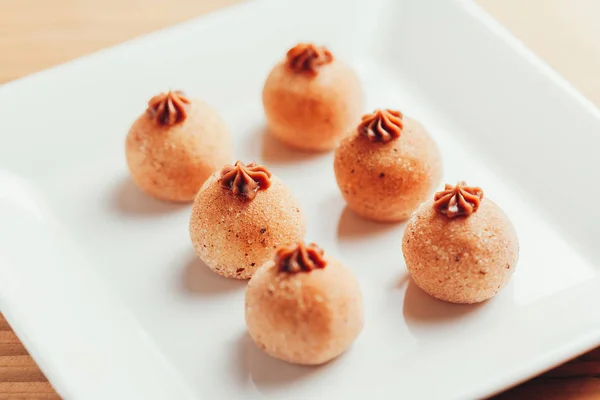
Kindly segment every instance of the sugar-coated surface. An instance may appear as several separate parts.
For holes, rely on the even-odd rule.
[[[2,283],[2,294],[22,316],[26,337],[45,344],[42,360],[72,366],[64,378],[93,371],[91,379],[70,382],[76,390],[97,379],[97,372],[142,374],[149,353],[158,354],[170,368],[170,375],[190,388],[197,399],[216,398],[280,399],[383,398],[480,398],[581,351],[594,340],[598,325],[598,285],[597,206],[597,175],[598,121],[546,74],[479,22],[469,2],[454,0],[358,1],[358,9],[343,2],[266,0],[246,3],[239,9],[180,27],[18,83],[0,87],[0,103],[5,114],[0,132],[7,146],[1,146],[3,220]],[[122,147],[125,134],[149,97],[167,88],[181,88],[216,105],[234,136],[235,159],[264,163],[292,189],[307,216],[307,240],[317,242],[356,274],[363,290],[366,326],[351,348],[340,357],[320,367],[295,367],[267,356],[249,338],[244,321],[244,281],[221,278],[200,262],[189,241],[190,207],[161,203],[138,191],[129,178]],[[300,40],[322,41],[357,70],[367,94],[366,112],[379,107],[395,107],[422,122],[439,146],[444,160],[444,183],[465,179],[485,187],[486,196],[499,203],[515,225],[521,244],[519,263],[512,280],[498,296],[477,306],[452,305],[431,298],[409,280],[400,249],[403,225],[381,225],[363,220],[347,209],[334,180],[332,154],[310,155],[293,152],[266,136],[260,96],[266,75],[285,51]],[[102,364],[79,353],[57,351],[56,343],[113,343],[126,327],[109,324],[116,310],[135,321],[136,352],[120,345]],[[115,307],[98,297],[93,316],[88,305],[96,299],[78,282],[88,279],[108,285]],[[29,215],[29,224],[11,224],[14,211]],[[569,184],[570,191],[557,189],[556,182]],[[92,396],[96,395],[103,385],[92,385]],[[67,329],[74,322],[82,331]]]
[[[475,303],[487,300],[500,292],[508,282],[514,272],[518,259],[519,244],[514,227],[499,206],[484,197],[477,211],[466,217],[449,218],[433,209],[433,200],[426,201],[411,217],[407,223],[402,242],[403,253],[409,273],[416,284],[428,293],[439,299],[455,303]]]
[[[192,99],[187,118],[174,125],[160,125],[145,112],[133,123],[126,140],[126,152],[127,162],[133,179],[140,188],[152,196],[169,201],[184,202],[192,201],[199,189],[210,175],[233,158],[233,150],[230,134],[225,123],[215,109],[202,100]]]
[[[277,248],[303,241],[306,228],[305,220],[299,204],[285,184],[275,176],[271,176],[271,186],[267,189],[257,191],[255,199],[249,200],[242,196],[234,196],[231,190],[222,187],[219,181],[219,172],[215,172],[203,186],[195,199],[190,219],[190,236],[196,252],[210,268],[219,274],[229,278],[248,279],[262,265],[271,258]]]
[[[465,357],[477,340],[487,346],[494,334],[510,328],[506,319],[522,311],[535,315],[539,302],[595,276],[598,270],[577,254],[547,221],[542,209],[528,202],[514,185],[490,165],[469,134],[448,117],[434,100],[419,90],[408,76],[369,63],[356,66],[367,90],[366,110],[382,107],[396,107],[421,121],[440,147],[444,161],[444,183],[464,179],[473,184],[485,184],[485,195],[500,204],[515,226],[521,245],[519,264],[510,283],[498,296],[479,306],[450,305],[431,298],[410,281],[402,257],[401,240],[405,224],[380,224],[363,220],[347,208],[337,186],[333,170],[333,154],[309,155],[292,151],[266,134],[260,99],[260,81],[236,103],[218,108],[234,136],[235,158],[264,164],[292,190],[307,219],[307,241],[315,241],[354,272],[363,290],[365,328],[349,350],[337,359],[315,369],[289,365],[265,354],[249,338],[244,320],[244,281],[221,278],[200,261],[191,244],[189,230],[191,207],[174,205],[154,200],[137,189],[130,180],[123,152],[123,137],[140,105],[157,90],[151,89],[126,103],[117,124],[90,126],[89,136],[78,133],[59,145],[95,148],[93,154],[75,153],[38,181],[45,202],[91,262],[95,272],[112,288],[145,331],[148,338],[201,399],[209,396],[259,398],[333,397],[339,394],[373,396],[372,385],[348,384],[365,381],[365,365],[377,365],[376,378],[383,389],[388,382],[395,382],[409,393],[433,393],[438,389],[424,387],[418,377],[452,375],[452,383],[461,378],[439,363],[440,357]],[[190,94],[202,94],[202,85],[185,86]],[[173,75],[169,75],[156,86],[169,87]],[[28,146],[26,136],[18,136]],[[265,61],[264,74],[270,69]]]
[[[263,104],[270,131],[274,136],[293,147],[310,151],[323,151],[333,149],[339,142],[359,122],[364,105],[364,92],[354,70],[343,61],[335,59],[333,62],[319,67],[316,76],[304,73],[296,73],[286,66],[285,62],[281,62],[274,66],[267,79],[263,91]]]
[[[326,257],[327,265],[322,269],[316,269],[309,272],[288,273],[278,271],[277,267],[271,260],[257,270],[247,286],[245,300],[245,318],[249,333],[257,346],[272,356],[293,363],[311,365],[321,364],[331,360],[347,350],[363,328],[363,311],[362,296],[359,284],[351,270],[332,259]]]
[[[345,138],[335,151],[334,168],[336,179],[342,195],[351,209],[366,218],[378,221],[400,221],[408,218],[417,207],[431,196],[433,191],[439,186],[442,173],[442,160],[436,144],[420,123],[408,117],[404,117],[404,128],[401,136],[386,143],[372,142],[362,136],[357,135],[356,130],[352,131],[351,136]]]

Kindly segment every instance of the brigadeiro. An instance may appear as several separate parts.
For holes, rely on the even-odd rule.
[[[227,165],[209,178],[198,193],[193,205],[190,223],[190,234],[193,245],[200,258],[215,272],[226,277],[245,279],[250,278],[256,269],[270,259],[278,247],[302,241],[305,233],[305,220],[299,204],[288,187],[265,167],[252,162],[247,165],[238,160],[234,165]]]
[[[232,158],[232,145],[228,129],[216,110],[202,100],[189,98],[180,91],[170,91],[153,97],[148,103],[147,110],[132,124],[126,139],[126,158],[130,173],[135,184],[148,194],[159,199],[176,202],[191,202],[202,185],[210,175]]]
[[[379,109],[363,116],[361,121],[335,151],[334,168],[336,179],[341,192],[349,208],[364,218],[382,222],[393,222],[407,219],[420,204],[429,198],[440,181],[442,173],[442,163],[440,154],[436,144],[421,124],[415,120],[405,117],[400,111],[388,109]]]
[[[414,282],[423,290],[438,299],[454,303],[476,303],[484,301],[498,294],[510,280],[518,260],[519,246],[517,235],[511,222],[505,213],[493,202],[485,197],[481,188],[469,186],[464,182],[460,182],[456,185],[446,185],[444,190],[435,194],[433,199],[423,204],[411,217],[407,224],[402,241],[402,247],[407,268]]]
[[[245,318],[249,334],[256,344],[269,355],[292,363],[312,365],[324,363],[338,356],[347,350],[359,335],[363,327],[363,307],[361,290],[357,281],[352,272],[338,261],[326,255],[323,250],[314,244],[297,243],[279,248],[273,259],[268,261],[254,274],[247,287],[245,299]]]
[[[325,47],[307,43],[300,43],[288,51],[285,58],[274,66],[265,83],[262,95],[263,103],[269,130],[272,135],[288,145],[306,151],[331,151],[358,121],[363,110],[363,91],[358,77],[352,68],[337,58]]]

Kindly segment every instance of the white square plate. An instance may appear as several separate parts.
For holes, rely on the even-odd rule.
[[[337,398],[469,398],[489,395],[600,343],[600,297],[598,268],[600,223],[600,170],[596,162],[600,124],[598,111],[470,1],[447,0],[257,1],[245,3],[0,87],[0,307],[61,396],[80,399]],[[246,334],[243,318],[244,282],[228,281],[213,274],[195,258],[187,233],[190,206],[174,206],[146,198],[129,181],[123,152],[126,132],[151,95],[173,87],[207,100],[220,110],[235,137],[237,159],[262,161],[293,188],[307,213],[308,236],[352,268],[361,281],[365,299],[366,327],[352,348],[338,360],[317,368],[298,367],[271,359],[255,347]],[[407,277],[400,246],[403,225],[381,225],[362,221],[346,210],[334,181],[331,155],[300,155],[265,137],[260,92],[269,68],[297,41],[322,42],[357,68],[367,90],[367,111],[377,107],[394,107],[422,121],[440,145],[445,163],[445,182],[464,180],[483,187],[487,196],[500,204],[514,222],[520,238],[521,257],[511,284],[498,297],[478,306],[457,306],[434,301],[414,286]]]

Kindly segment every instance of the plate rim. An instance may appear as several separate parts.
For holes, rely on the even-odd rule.
[[[29,335],[25,327],[32,324],[26,319],[36,317],[21,309],[17,302],[24,299],[24,293],[16,294],[0,285],[0,307],[6,319],[38,365],[59,393],[64,397],[76,397],[75,394],[81,394],[80,389],[74,387],[73,377],[63,376],[47,357],[49,343],[40,344],[39,336]],[[230,14],[234,14],[247,7],[254,7],[258,4],[271,2],[274,0],[246,0],[189,20],[98,51],[6,83],[0,86],[0,94],[6,91],[17,90],[23,85],[35,84],[36,80],[51,79],[52,74],[65,68],[75,68],[80,62],[100,57],[126,46],[133,46],[156,37],[165,35],[174,30],[185,30],[188,26],[205,23],[211,20],[225,18]],[[504,26],[473,0],[452,0],[465,9],[528,62],[533,64],[553,84],[558,86],[588,111],[600,119],[600,112],[593,103],[581,94],[577,89],[522,43]],[[508,373],[505,378],[497,380],[495,385],[471,391],[480,395],[489,395],[499,393],[559,364],[600,345],[600,328],[598,331],[583,333],[569,342],[565,342],[551,355],[540,354],[541,362],[538,358],[523,366],[519,372]],[[131,328],[129,340],[156,353],[155,345],[149,341],[138,340],[144,329],[137,331],[135,327],[137,322],[135,318],[130,316],[118,316],[134,323]],[[10,272],[10,268],[0,266],[0,273],[4,276]],[[174,377],[172,387],[185,387]],[[102,280],[97,276],[91,285],[99,286]],[[185,394],[186,398],[195,398],[184,389],[180,392]],[[167,370],[171,368],[165,360],[161,360]],[[106,291],[105,284],[97,290]],[[34,290],[30,288],[29,293],[33,294]],[[90,283],[93,275],[89,275]],[[111,387],[112,383],[105,386]]]

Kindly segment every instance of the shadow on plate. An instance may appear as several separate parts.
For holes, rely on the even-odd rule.
[[[408,325],[412,322],[423,324],[434,324],[445,321],[463,318],[480,310],[483,303],[473,304],[453,304],[438,300],[429,295],[417,286],[410,278],[407,283],[403,306],[403,315]]]
[[[368,220],[358,215],[347,206],[345,206],[341,214],[338,225],[338,237],[343,238],[357,238],[366,235],[376,234],[386,232],[397,228],[400,225],[396,223],[381,223]]]
[[[313,153],[295,149],[286,145],[268,133],[268,128],[264,127],[258,131],[256,135],[262,143],[261,148],[261,155],[266,164],[290,164],[315,159],[327,153]]]
[[[194,254],[184,267],[181,279],[181,285],[183,290],[187,293],[195,295],[213,295],[238,290],[243,290],[247,284],[246,280],[229,279],[221,276],[212,271],[205,263]]]
[[[322,366],[299,366],[276,359],[268,355],[256,345],[246,331],[238,339],[238,359],[235,364],[239,366],[240,381],[245,382],[249,379],[252,381],[258,390],[268,391],[279,388],[283,388],[307,377],[319,370]]]
[[[172,203],[155,199],[141,191],[134,183],[131,178],[127,177],[121,181],[115,189],[112,205],[114,209],[120,213],[135,216],[143,217],[147,216],[149,217],[179,211],[188,205],[181,203]]]
[[[410,274],[407,272],[401,275],[397,280],[393,287],[395,289],[400,289],[400,290],[407,286],[411,281]]]

